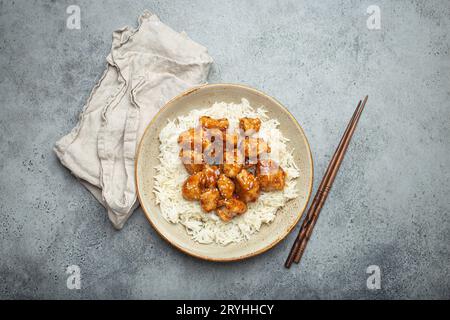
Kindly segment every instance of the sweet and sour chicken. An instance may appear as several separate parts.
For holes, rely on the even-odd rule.
[[[228,177],[224,174],[220,174],[219,178],[217,182],[217,186],[221,196],[225,199],[229,199],[233,198],[233,196],[235,189],[235,185],[233,181]]]
[[[190,175],[182,185],[182,195],[184,199],[191,201],[199,201],[203,211],[209,213],[214,211],[221,220],[227,222],[240,215],[244,214],[247,210],[248,203],[257,201],[261,191],[275,191],[284,190],[286,174],[278,164],[269,158],[271,149],[268,143],[256,135],[261,130],[261,120],[257,118],[250,118],[246,117],[239,120],[239,130],[231,131],[228,118],[216,119],[203,115],[199,120],[199,125],[180,134],[178,141],[180,148],[179,158]]]
[[[236,177],[237,192],[238,196],[242,200],[247,203],[256,201],[259,196],[260,191],[260,187],[258,179],[253,175],[246,170],[247,169],[242,169]]]
[[[273,160],[268,159],[266,160],[262,160],[258,162],[257,167],[256,174],[260,184],[261,190],[266,191],[274,191],[283,190],[285,185],[285,180],[286,174],[282,168]]]
[[[225,130],[228,128],[229,124],[229,120],[224,118],[220,119],[214,119],[208,116],[203,116],[201,117],[200,117],[199,121],[202,127],[208,129],[214,129],[216,128],[221,130]]]
[[[210,212],[216,209],[218,205],[218,203],[220,199],[220,194],[217,188],[210,188],[212,189],[207,189],[202,193],[200,197],[200,201],[202,209],[206,212]]]
[[[239,127],[246,132],[252,131],[253,132],[259,132],[261,125],[261,120],[258,118],[251,118],[243,117],[245,118],[241,118],[239,122]]]
[[[220,207],[218,208],[216,212],[219,217],[225,222],[229,221],[236,216],[244,213],[247,211],[247,207],[246,203],[240,200],[236,199],[232,198],[234,199],[230,199],[220,200],[219,203]]]

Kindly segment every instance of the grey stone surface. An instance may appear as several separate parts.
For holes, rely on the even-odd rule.
[[[450,298],[450,140],[450,58],[449,54],[450,6],[449,1],[105,1],[17,1],[0,1],[0,298],[292,298],[307,299]],[[113,31],[125,25],[136,25],[136,18],[146,8],[154,12],[167,24],[206,46],[216,61],[209,82],[236,82],[254,86],[274,96],[286,105],[303,126],[310,141],[315,162],[316,188],[359,97],[369,93],[369,102],[301,265],[287,270],[282,266],[294,237],[294,233],[267,253],[243,262],[222,264],[200,261],[176,251],[156,234],[138,209],[120,233],[113,229],[100,205],[58,161],[52,151],[53,143],[73,127],[90,91],[104,69]],[[73,264],[81,266],[82,290],[67,290],[65,268]],[[366,288],[366,267],[378,264],[382,274],[382,289],[373,291]],[[81,30],[67,30],[66,25],[66,6],[77,3],[81,9]],[[381,7],[381,30],[368,30],[366,9],[371,3]]]

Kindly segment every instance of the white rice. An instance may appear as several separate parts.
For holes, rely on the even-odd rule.
[[[175,224],[179,223],[183,225],[192,239],[203,244],[216,243],[223,245],[245,241],[253,234],[259,231],[262,225],[271,223],[276,217],[277,210],[289,200],[298,196],[296,184],[300,173],[293,159],[292,150],[288,150],[286,144],[289,140],[285,138],[279,128],[279,122],[275,119],[269,119],[264,108],[260,107],[255,110],[245,98],[238,104],[220,102],[207,109],[195,109],[185,116],[181,116],[174,120],[169,120],[166,126],[160,132],[159,139],[161,143],[159,149],[160,164],[156,169],[154,192],[164,218],[168,221]],[[198,118],[205,115],[215,118],[229,118],[230,127],[237,125],[241,117],[257,117],[261,119],[262,123],[259,136],[269,143],[271,150],[270,157],[279,163],[286,173],[286,185],[283,191],[269,192],[262,192],[256,202],[248,204],[248,211],[225,224],[215,213],[203,213],[198,201],[187,201],[182,197],[181,188],[188,175],[179,157],[180,148],[177,142],[179,134],[198,125]]]

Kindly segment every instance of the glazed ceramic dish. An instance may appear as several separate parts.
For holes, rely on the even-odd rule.
[[[233,261],[255,256],[268,250],[285,238],[301,218],[309,199],[311,193],[313,177],[313,165],[310,148],[304,132],[293,116],[276,100],[257,90],[245,86],[232,84],[212,84],[193,88],[176,97],[167,103],[150,122],[141,140],[136,157],[136,181],[139,200],[147,219],[160,235],[171,244],[180,250],[192,256],[211,261]],[[264,226],[247,241],[225,246],[217,244],[201,244],[191,239],[182,224],[173,224],[165,220],[161,213],[153,192],[155,168],[159,163],[159,147],[160,143],[158,137],[161,130],[167,123],[167,119],[174,119],[181,115],[185,115],[194,109],[201,109],[210,107],[216,102],[230,102],[239,103],[243,97],[247,99],[252,107],[256,108],[262,106],[267,110],[269,117],[278,119],[283,135],[289,139],[288,148],[294,150],[294,159],[302,175],[297,179],[298,197],[290,201],[278,211],[276,218],[269,224]]]

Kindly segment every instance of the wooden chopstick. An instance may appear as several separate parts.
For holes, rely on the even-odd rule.
[[[343,143],[352,125],[360,107],[362,101],[359,101],[356,109],[345,131],[331,160],[328,166],[320,185],[311,205],[303,222],[298,235],[291,250],[290,256],[286,262],[288,265],[289,260],[289,266],[287,265],[285,266],[288,267],[292,264],[292,258],[295,262],[296,253],[299,253],[299,248],[301,244],[305,234],[307,230],[307,226],[311,223],[317,208],[321,195],[320,191],[324,189],[329,176],[332,168],[336,161],[338,155],[341,149],[342,149]]]
[[[285,268],[290,268],[293,262],[299,263],[305,249],[321,210],[330,190],[339,169],[352,136],[368,98],[368,96],[366,96],[361,104],[360,100],[356,109],[347,127],[335,152],[330,162],[315,196],[313,201],[303,222],[298,235],[292,247],[288,257],[285,263]]]
[[[341,139],[342,143],[338,148],[337,152],[337,156],[329,174],[325,180],[323,188],[322,195],[319,200],[318,204],[315,210],[314,215],[310,223],[306,227],[307,229],[302,238],[300,246],[297,252],[294,257],[294,262],[299,263],[310,237],[321,210],[330,190],[339,169],[351,139],[355,130],[360,117],[367,101],[368,96],[366,96],[361,106],[356,109],[356,114],[354,118],[348,131],[344,136],[344,139]]]
[[[361,102],[360,100],[356,109],[348,125],[330,162],[315,196],[300,229],[299,234],[298,234],[287,259],[285,265],[288,269],[290,267],[298,252],[303,239],[305,234],[307,230],[307,227],[311,222],[313,218],[316,211],[317,205],[320,199],[321,195],[321,190],[323,190],[328,177],[333,166],[341,149],[346,136],[347,136],[350,129],[358,112]]]

